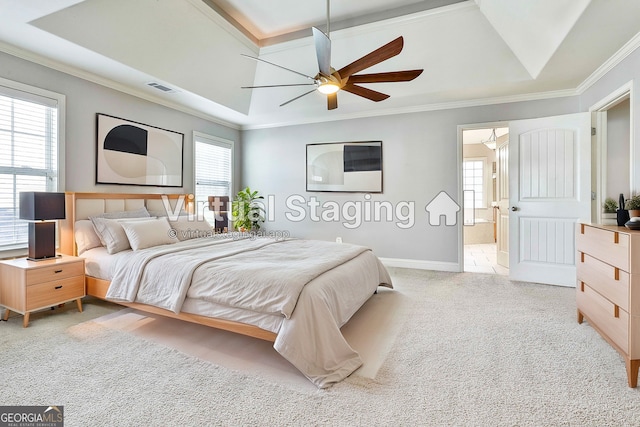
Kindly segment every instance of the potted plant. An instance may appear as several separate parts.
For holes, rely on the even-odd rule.
[[[630,219],[631,218],[636,217],[640,217],[640,195],[636,195],[627,200],[626,199],[625,207],[629,212]]]
[[[264,215],[265,211],[262,203],[257,200],[263,199],[263,196],[259,196],[257,191],[251,191],[249,187],[246,188],[238,192],[235,198],[232,202],[232,214],[234,229],[241,231],[255,231],[260,229],[261,225],[264,221]]]

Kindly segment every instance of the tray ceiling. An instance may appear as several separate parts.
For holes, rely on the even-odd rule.
[[[640,30],[640,2],[628,0],[565,0],[543,1],[518,0],[432,1],[400,0],[332,0],[331,9],[332,66],[338,68],[402,35],[406,44],[401,54],[367,70],[371,72],[424,68],[424,73],[412,82],[375,84],[370,87],[392,96],[379,104],[341,91],[338,110],[328,111],[322,94],[314,93],[282,107],[278,105],[304,92],[306,88],[239,89],[248,85],[298,83],[304,78],[272,66],[247,59],[240,54],[252,55],[311,76],[318,72],[310,26],[315,25],[325,30],[326,1],[256,0],[46,0],[23,2],[0,0],[0,50],[192,113],[240,127],[260,127],[396,113],[522,99],[570,95],[606,61],[622,49],[635,48]],[[174,89],[167,94],[146,85],[151,81]]]

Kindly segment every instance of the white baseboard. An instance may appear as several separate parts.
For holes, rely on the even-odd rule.
[[[407,259],[387,258],[379,258],[386,267],[394,267],[427,270],[455,272],[462,272],[462,268],[458,263],[446,262],[439,262]]]

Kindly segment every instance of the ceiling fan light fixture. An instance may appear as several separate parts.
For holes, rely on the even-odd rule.
[[[327,95],[336,93],[340,90],[340,86],[336,83],[331,81],[329,81],[319,85],[317,89],[320,92]]]
[[[338,70],[334,69],[331,64],[330,15],[329,4],[331,0],[326,0],[327,4],[327,28],[326,33],[316,27],[312,27],[312,34],[315,47],[319,73],[314,77],[309,76],[291,69],[275,64],[260,58],[244,55],[252,59],[269,64],[299,75],[313,81],[313,83],[248,86],[242,87],[249,89],[291,86],[314,86],[316,87],[281,104],[281,107],[316,91],[327,95],[327,110],[332,110],[338,108],[337,93],[342,90],[378,103],[390,97],[389,95],[361,86],[355,83],[383,83],[411,81],[422,73],[423,69],[363,74],[356,74],[361,71],[374,66],[397,55],[402,51],[404,44],[404,37],[400,36],[388,43],[372,51]]]

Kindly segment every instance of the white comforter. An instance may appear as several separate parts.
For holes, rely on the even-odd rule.
[[[325,387],[346,377],[362,364],[360,357],[343,338],[340,328],[366,301],[380,284],[391,286],[389,275],[378,259],[365,247],[320,241],[248,238],[237,240],[199,239],[132,252],[130,256],[120,258],[106,298],[114,301],[137,302],[157,306],[178,313],[186,297],[200,299],[224,305],[267,314],[278,314],[284,317],[274,345],[275,349],[319,387]]]

